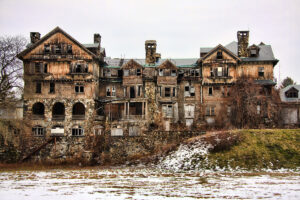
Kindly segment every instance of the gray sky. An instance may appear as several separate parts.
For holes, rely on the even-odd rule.
[[[236,39],[236,31],[241,30],[250,30],[250,44],[263,42],[272,46],[275,57],[281,61],[275,67],[274,75],[278,78],[280,65],[280,76],[281,80],[287,76],[289,76],[300,84],[300,67],[298,63],[300,56],[300,0],[195,0],[0,0],[0,35],[23,35],[29,38],[29,32],[37,31],[44,35],[56,27],[59,26],[81,43],[93,43],[93,33],[100,33],[102,37],[102,46],[106,48],[106,55],[112,57],[119,57],[124,54],[126,58],[144,58],[145,53],[144,46],[144,41],[148,39],[157,39],[158,46],[157,51],[162,54],[162,58],[186,58],[199,57],[200,47],[213,47],[219,44],[225,45]]]

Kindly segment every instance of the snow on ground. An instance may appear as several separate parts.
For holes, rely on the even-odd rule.
[[[16,200],[37,199],[41,200],[48,199],[70,199],[74,200],[79,199],[114,199],[118,200],[123,199],[151,200],[156,199],[199,199],[203,198],[208,199],[286,199],[293,200],[300,199],[300,173],[292,172],[242,173],[234,173],[192,172],[178,173],[151,168],[132,168],[88,169],[74,170],[23,171],[7,172],[0,172],[0,199],[5,200],[9,199]]]

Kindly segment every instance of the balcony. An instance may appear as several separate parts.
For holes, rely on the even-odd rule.
[[[63,121],[65,119],[65,115],[53,115],[52,118],[52,120],[61,121]]]
[[[85,120],[85,115],[72,115],[72,120]]]

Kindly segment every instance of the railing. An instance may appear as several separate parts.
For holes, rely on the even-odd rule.
[[[145,119],[145,115],[126,115],[121,118],[124,120],[141,120]]]
[[[53,115],[52,118],[52,120],[64,120],[65,119],[65,115]]]
[[[72,115],[72,119],[75,120],[84,120],[85,119],[85,115]]]
[[[37,120],[44,119],[44,115],[37,115],[35,114],[31,116],[32,121],[33,120]]]

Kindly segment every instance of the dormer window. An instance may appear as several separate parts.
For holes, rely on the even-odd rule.
[[[285,92],[285,96],[288,98],[298,98],[298,93],[299,91],[293,87],[292,88]]]
[[[258,52],[254,49],[250,50],[250,56],[252,57],[256,57],[257,53]]]
[[[217,54],[217,59],[223,59],[223,56],[222,51],[218,51]]]

